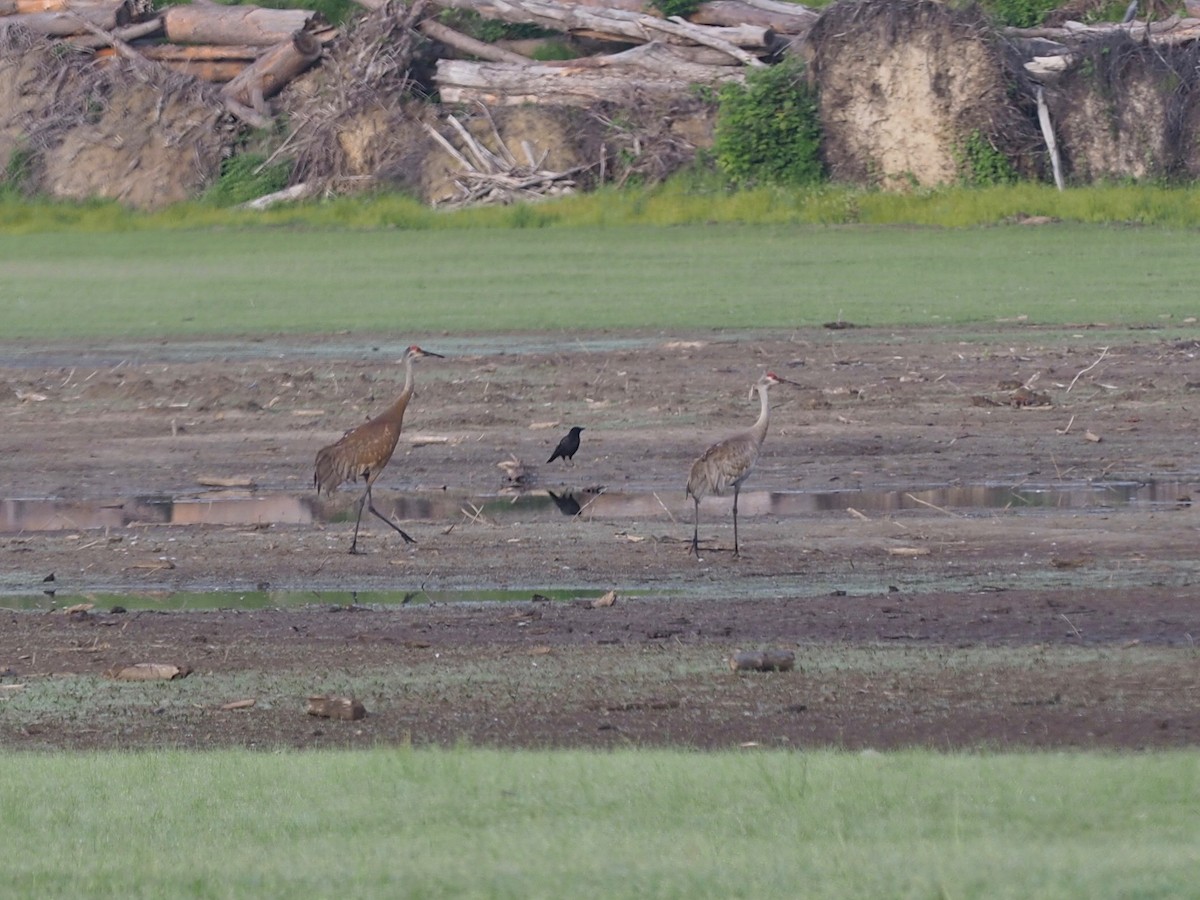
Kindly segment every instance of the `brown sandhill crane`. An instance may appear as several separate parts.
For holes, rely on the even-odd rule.
[[[739,557],[737,515],[738,495],[742,484],[750,474],[757,460],[768,429],[769,417],[768,389],[773,385],[787,381],[768,371],[751,387],[750,399],[756,390],[760,396],[761,410],[758,419],[751,427],[711,445],[692,465],[687,485],[687,495],[694,499],[695,511],[695,524],[691,552],[699,556],[698,537],[699,503],[704,494],[722,495],[729,487],[733,487],[734,557]]]
[[[380,414],[359,426],[348,431],[336,442],[319,450],[315,460],[314,483],[318,493],[332,494],[343,482],[365,480],[366,487],[358,502],[358,510],[350,554],[356,554],[357,537],[364,507],[399,533],[406,543],[417,543],[404,530],[373,508],[371,487],[392,457],[401,432],[404,415],[413,393],[413,361],[423,357],[443,358],[441,354],[426,351],[415,344],[407,348],[402,358],[405,366],[405,381],[402,391],[395,401]]]

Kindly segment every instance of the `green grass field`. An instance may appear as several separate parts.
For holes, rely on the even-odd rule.
[[[278,897],[696,898],[771,897],[838,898],[1176,898],[1196,895],[1195,873],[1200,862],[1200,761],[1192,754],[1109,756],[1099,754],[983,755],[795,753],[765,752],[698,754],[660,751],[509,753],[475,750],[429,751],[395,748],[366,753],[181,753],[9,755],[0,769],[0,813],[6,841],[0,869],[6,896],[47,898]]]
[[[0,240],[0,340],[351,332],[364,335],[625,329],[803,328],[839,319],[870,326],[989,324],[1006,319],[1053,325],[1098,323],[1170,326],[1200,314],[1193,269],[1197,233],[1178,229],[1067,225],[954,229],[788,225],[690,225],[667,228],[650,227],[356,231],[270,229],[9,235]]]
[[[467,749],[445,752],[384,748],[365,753],[281,752],[0,754],[0,891],[11,897],[607,897],[1170,898],[1200,895],[1200,757],[1196,754],[859,754],[762,751],[713,754],[662,751],[519,753]],[[890,201],[829,191],[800,208],[779,197],[732,199],[722,206],[675,197],[671,210],[629,199],[580,199],[575,206],[482,212],[454,227],[402,203],[381,219],[380,205],[346,203],[261,217],[270,228],[199,210],[142,221],[105,205],[47,212],[0,207],[0,341],[291,333],[498,333],[527,330],[802,328],[837,319],[873,326],[909,325],[1020,329],[999,319],[1054,325],[1097,323],[1186,327],[1200,311],[1195,284],[1195,192],[1055,192],[1019,187],[1008,193],[978,192],[953,204],[938,195]],[[1015,212],[1068,216],[1068,223],[1037,227],[982,225]],[[1115,205],[1119,221],[1158,223],[1153,227],[1108,226]]]

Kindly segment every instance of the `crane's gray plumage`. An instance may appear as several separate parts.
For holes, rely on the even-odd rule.
[[[751,387],[750,398],[757,391],[760,398],[760,415],[752,426],[710,446],[692,465],[687,485],[687,496],[693,497],[695,508],[695,524],[691,551],[699,557],[698,540],[699,503],[703,496],[709,493],[720,496],[731,487],[734,493],[733,508],[734,532],[734,557],[739,556],[737,520],[737,504],[740,488],[755,466],[769,426],[768,388],[785,380],[768,371]]]

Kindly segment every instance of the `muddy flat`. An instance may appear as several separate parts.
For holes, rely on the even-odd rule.
[[[418,339],[447,358],[421,360],[401,442],[373,491],[377,507],[418,541],[413,545],[369,515],[352,556],[355,488],[317,499],[311,487],[315,452],[388,405],[404,379],[398,358],[411,337],[174,343],[0,346],[1,602],[0,733],[6,746],[362,746],[391,741],[529,746],[644,744],[885,747],[1192,747],[1200,737],[1198,541],[1200,342],[1164,333],[1006,326],[986,335],[927,330],[825,329],[787,334],[645,334]],[[690,464],[708,444],[755,421],[751,385],[768,368],[791,382],[773,387],[770,432],[739,500],[739,557],[733,555],[732,497],[706,497],[700,507],[700,557],[690,554],[694,505],[683,493]],[[278,609],[180,611],[170,601],[182,591],[279,596]],[[369,715],[346,723],[305,716],[305,696],[328,691],[359,696]],[[794,651],[791,672],[731,672],[731,654],[768,647]],[[105,675],[137,662],[176,663],[190,674],[172,682],[125,684]],[[586,428],[574,460],[545,462],[571,425]],[[454,602],[454,591],[491,591],[505,600]],[[409,603],[360,603],[366,592],[389,592]],[[42,702],[73,684],[72,702]],[[611,589],[615,603],[592,605]]]

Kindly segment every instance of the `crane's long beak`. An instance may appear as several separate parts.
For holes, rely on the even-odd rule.
[[[430,351],[426,351],[422,350],[422,355],[431,357],[440,358],[445,358],[444,355]]]

